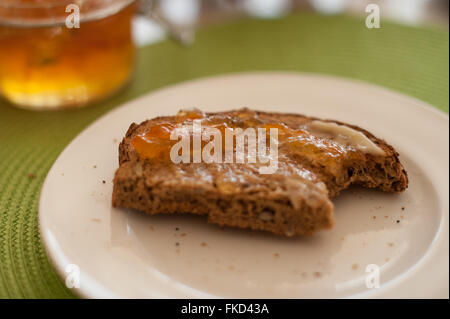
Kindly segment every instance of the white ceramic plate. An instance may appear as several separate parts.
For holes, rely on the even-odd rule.
[[[157,91],[133,101],[108,113],[85,130],[63,151],[48,174],[41,193],[39,212],[41,234],[51,260],[60,274],[66,278],[70,263],[76,265],[80,272],[80,287],[74,291],[86,297],[190,298],[205,297],[333,298],[338,297],[448,297],[449,273],[449,122],[447,116],[420,101],[368,84],[325,76],[288,73],[245,73],[207,78],[180,84]],[[217,227],[207,223],[205,218],[190,216],[146,216],[139,213],[111,207],[112,179],[118,164],[118,144],[131,122],[138,122],[161,115],[174,115],[180,108],[197,107],[207,112],[244,107],[270,111],[294,112],[356,124],[385,139],[397,149],[410,177],[410,186],[404,194],[396,195],[360,189],[348,190],[335,199],[336,226],[330,231],[324,231],[312,238],[281,238],[266,233]],[[378,268],[380,287],[374,288],[376,273]]]

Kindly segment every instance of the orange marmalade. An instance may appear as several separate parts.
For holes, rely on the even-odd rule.
[[[341,164],[344,159],[361,157],[360,146],[364,144],[367,152],[377,153],[380,149],[361,133],[355,130],[343,131],[338,125],[331,123],[302,119],[303,123],[289,126],[283,123],[275,123],[276,119],[273,115],[256,113],[252,111],[246,110],[208,115],[196,110],[192,111],[180,111],[173,120],[157,122],[149,127],[145,133],[136,136],[130,141],[141,158],[149,160],[170,160],[170,151],[177,141],[170,138],[171,134],[176,127],[191,126],[195,120],[201,123],[202,132],[207,132],[210,127],[220,130],[222,137],[222,160],[225,156],[225,136],[227,130],[232,131],[238,128],[244,129],[251,128],[264,128],[267,132],[265,145],[268,151],[271,143],[269,133],[270,129],[277,129],[278,156],[286,161],[295,157],[302,157],[326,167],[331,170]],[[205,146],[208,141],[202,138],[201,147]],[[189,132],[189,139],[193,139],[193,133],[192,128]],[[349,138],[356,132],[364,136],[360,136]],[[235,138],[232,147],[236,150]],[[194,143],[190,143],[191,154]],[[349,136],[340,136],[345,133]]]
[[[19,106],[32,109],[54,109],[78,106],[111,94],[125,84],[131,75],[134,63],[134,48],[131,31],[131,20],[134,14],[134,6],[131,0],[87,0],[83,1],[63,0],[0,0],[0,96]],[[80,8],[80,27],[67,28],[66,21],[70,13],[66,11],[66,6],[78,4]]]

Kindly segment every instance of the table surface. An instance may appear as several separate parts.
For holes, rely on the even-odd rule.
[[[197,33],[195,43],[189,47],[183,47],[171,41],[164,41],[139,49],[134,80],[114,97],[86,108],[54,112],[33,112],[15,108],[4,102],[0,102],[0,205],[0,298],[73,298],[77,292],[67,289],[48,261],[38,230],[37,211],[40,189],[50,167],[67,144],[85,127],[106,112],[136,97],[159,88],[182,81],[211,75],[254,70],[308,72],[327,74],[357,79],[379,85],[418,98],[447,113],[449,108],[449,35],[447,31],[425,28],[414,28],[391,23],[383,23],[381,29],[366,29],[363,17],[359,18],[344,16],[325,16],[309,13],[303,13],[276,20],[264,20],[244,19],[204,28]]]

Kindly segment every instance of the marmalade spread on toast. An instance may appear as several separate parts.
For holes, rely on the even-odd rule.
[[[276,173],[271,174],[272,186],[275,191],[280,188],[288,193],[294,206],[300,205],[301,200],[307,198],[308,204],[314,207],[330,196],[337,195],[328,193],[328,186],[322,181],[337,181],[348,167],[352,167],[354,163],[364,161],[367,153],[377,156],[385,153],[361,132],[330,122],[315,121],[305,117],[302,121],[298,119],[293,123],[281,120],[274,115],[244,109],[237,111],[223,113],[207,114],[197,110],[189,111],[180,111],[175,117],[164,118],[151,124],[144,132],[136,135],[131,139],[131,143],[141,159],[155,163],[167,163],[180,177],[189,178],[189,174],[184,174],[186,169],[196,171],[191,176],[197,176],[199,181],[209,181],[225,193],[237,193],[249,185],[259,185],[265,178],[258,169],[269,164],[258,161],[254,162],[248,161],[244,164],[227,164],[227,161],[205,165],[185,164],[179,165],[171,162],[170,151],[177,141],[170,138],[172,132],[177,128],[184,126],[192,126],[193,121],[200,121],[202,130],[206,131],[211,128],[217,129],[224,135],[229,131],[239,128],[243,129],[254,128],[277,129],[277,166]],[[270,153],[271,137],[266,135],[266,153]],[[226,141],[222,139],[222,157],[226,157],[227,146]],[[192,155],[193,146],[191,142],[190,146]],[[208,142],[203,140],[202,147]],[[236,150],[236,143],[231,147]],[[194,132],[190,131],[190,139]],[[248,160],[250,151],[246,153]]]
[[[170,150],[177,141],[170,138],[172,132],[178,127],[192,125],[194,120],[200,121],[204,131],[210,128],[218,129],[224,137],[228,131],[232,132],[235,128],[265,128],[267,132],[271,129],[277,129],[278,149],[283,152],[300,155],[318,161],[324,166],[328,166],[347,157],[357,156],[359,152],[377,155],[385,155],[383,151],[362,133],[346,126],[334,123],[314,120],[305,121],[303,125],[293,128],[283,123],[276,123],[260,116],[255,111],[244,110],[228,113],[208,115],[197,110],[180,111],[172,121],[163,120],[149,127],[145,133],[137,135],[132,139],[131,143],[141,158],[151,160],[170,160]],[[226,148],[225,139],[222,140],[222,149],[224,154]],[[202,139],[202,147],[208,142]],[[191,129],[190,134],[194,134]],[[269,142],[269,136],[266,141]]]
[[[395,193],[404,190],[407,185],[407,176],[392,147],[365,131],[354,126],[292,114],[270,113],[242,109],[234,111],[214,113],[203,113],[197,110],[181,111],[175,116],[154,118],[137,125],[133,123],[119,147],[120,167],[115,176],[113,199],[113,205],[141,210],[151,214],[162,213],[189,213],[207,215],[210,222],[223,225],[265,230],[289,236],[297,234],[311,234],[322,228],[330,228],[334,222],[332,214],[333,208],[332,198],[354,183]],[[272,173],[262,172],[261,168],[277,168]],[[219,160],[208,162],[208,152]]]

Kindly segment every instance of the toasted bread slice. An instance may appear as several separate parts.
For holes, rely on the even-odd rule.
[[[332,198],[344,189],[353,184],[395,193],[406,190],[408,182],[407,174],[399,160],[397,152],[387,143],[359,127],[335,121],[323,120],[296,114],[276,114],[243,109],[234,111],[215,113],[189,113],[183,112],[171,117],[161,117],[131,125],[119,147],[119,167],[115,175],[112,201],[113,206],[133,209],[150,214],[190,213],[207,216],[208,221],[215,224],[267,231],[284,236],[311,235],[319,230],[331,228],[334,223]],[[278,136],[281,141],[278,145],[278,169],[273,174],[260,174],[260,163],[175,163],[163,155],[164,139],[159,140],[158,148],[152,147],[153,157],[145,153],[146,148],[144,136],[157,128],[165,128],[192,122],[194,118],[199,118],[208,125],[221,125],[244,128],[279,128]]]

